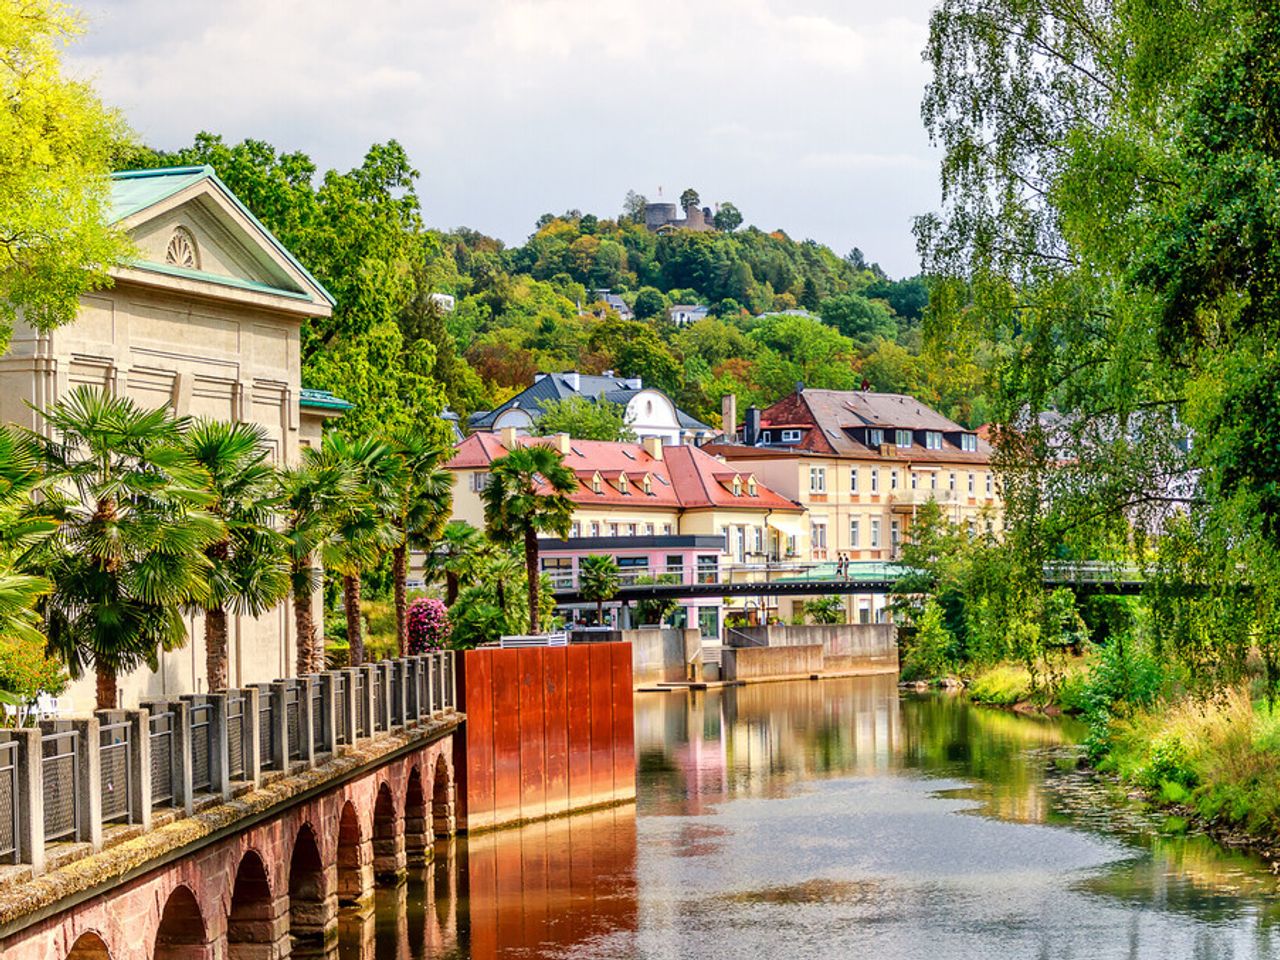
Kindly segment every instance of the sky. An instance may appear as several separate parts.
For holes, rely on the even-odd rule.
[[[251,137],[309,154],[321,169],[356,167],[370,144],[395,138],[405,146],[417,170],[425,221],[436,228],[468,226],[516,245],[527,239],[539,214],[572,209],[614,217],[628,190],[673,201],[691,185],[707,204],[732,201],[749,224],[825,243],[842,255],[856,246],[894,277],[918,271],[910,220],[938,205],[938,160],[920,121],[919,103],[929,72],[921,60],[931,0],[247,0],[81,0],[88,33],[68,51],[68,70],[93,82],[106,102],[122,110],[142,141],[158,148],[184,147],[200,129],[219,133],[232,142]]]

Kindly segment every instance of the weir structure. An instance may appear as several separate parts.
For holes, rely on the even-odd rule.
[[[0,762],[0,816],[14,828],[0,885],[0,955],[7,960],[272,960],[330,953],[337,941],[339,904],[367,905],[376,884],[397,886],[412,867],[426,864],[436,839],[454,835],[456,822],[453,738],[464,717],[456,710],[455,655],[446,651],[208,695],[149,702],[140,710],[101,712],[92,718],[6,732]]]

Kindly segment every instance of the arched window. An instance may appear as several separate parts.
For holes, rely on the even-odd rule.
[[[170,238],[166,249],[165,262],[179,267],[191,269],[199,269],[199,258],[197,246],[194,237],[186,228],[180,226],[175,228]]]

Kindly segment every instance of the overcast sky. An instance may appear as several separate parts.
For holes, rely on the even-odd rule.
[[[937,204],[937,159],[919,121],[919,102],[928,71],[920,60],[931,0],[250,0],[84,0],[89,35],[71,49],[70,68],[94,81],[106,101],[122,109],[144,142],[164,149],[185,145],[203,128],[235,141],[249,136],[309,153],[322,169],[353,167],[371,143],[397,137],[423,175],[419,187],[428,224],[439,227],[470,226],[514,244],[525,240],[539,214],[572,208],[615,216],[628,189],[673,200],[689,185],[708,203],[732,200],[751,224],[828,244],[841,254],[856,245],[896,277],[918,270],[910,219]]]

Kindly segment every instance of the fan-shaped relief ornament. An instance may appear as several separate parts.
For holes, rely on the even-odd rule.
[[[167,247],[165,258],[167,263],[184,268],[199,269],[198,254],[195,239],[186,228],[179,227],[174,230]]]

